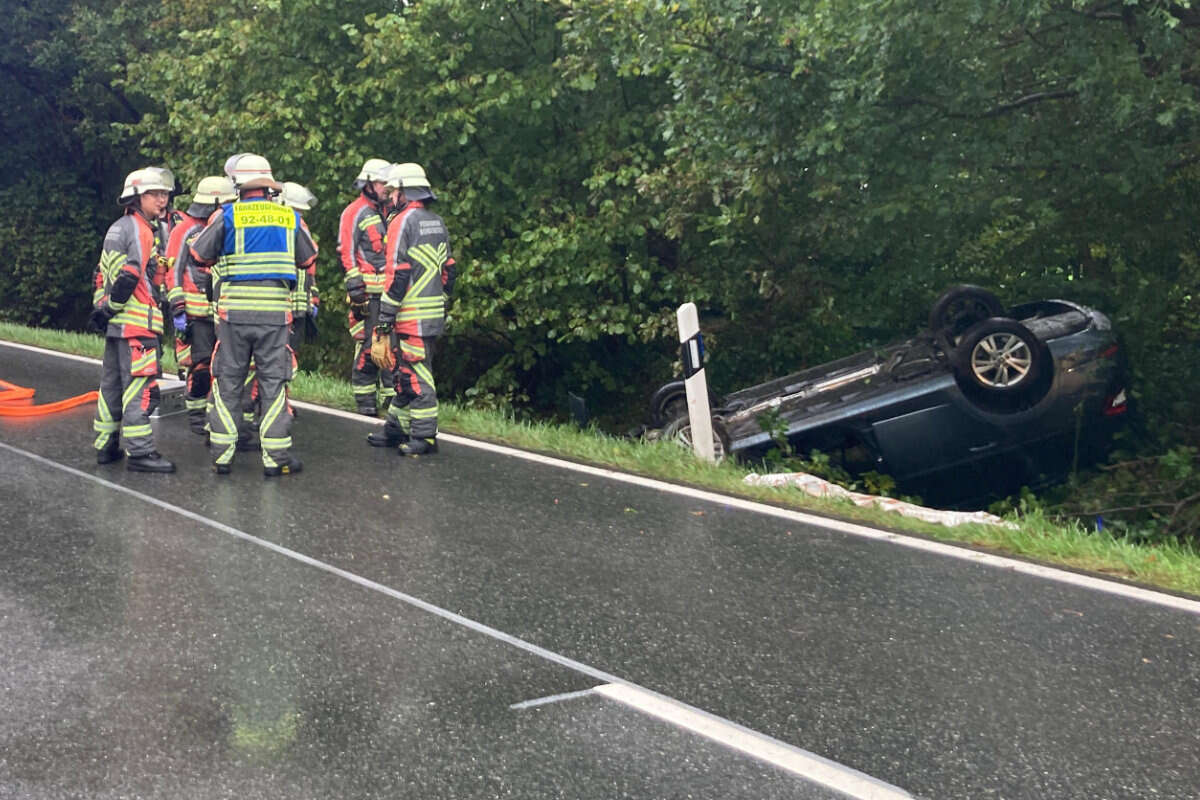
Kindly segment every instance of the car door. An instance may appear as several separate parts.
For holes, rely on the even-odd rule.
[[[968,414],[963,407],[950,402],[936,402],[929,406],[876,420],[872,426],[875,440],[883,457],[886,471],[898,480],[917,477],[968,462],[988,457],[999,446],[1002,436],[1000,430],[982,419]]]

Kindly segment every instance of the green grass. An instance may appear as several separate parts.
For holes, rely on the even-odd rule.
[[[1086,530],[1081,525],[1050,520],[1039,512],[1009,517],[1016,528],[970,524],[952,528],[920,522],[876,509],[863,509],[846,502],[812,498],[795,489],[752,487],[742,483],[749,470],[733,463],[705,464],[672,443],[633,441],[571,426],[517,421],[501,413],[465,408],[453,403],[441,402],[439,425],[446,431],[581,462],[845,520],[859,522],[1038,561],[1122,578],[1171,590],[1200,595],[1200,552],[1181,544],[1144,545],[1116,539],[1106,533]],[[0,339],[99,358],[104,344],[100,336],[31,328],[0,321]],[[354,408],[349,382],[301,370],[291,385],[295,399],[346,410]],[[174,356],[164,356],[164,371],[174,372]]]

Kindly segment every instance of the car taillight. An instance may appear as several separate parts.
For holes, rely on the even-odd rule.
[[[1116,416],[1125,413],[1128,409],[1126,392],[1123,388],[1114,394],[1107,397],[1103,413],[1106,416]]]
[[[1117,344],[1112,344],[1111,346],[1104,350],[1099,355],[1100,358],[1112,358],[1116,356],[1119,351],[1119,348]]]

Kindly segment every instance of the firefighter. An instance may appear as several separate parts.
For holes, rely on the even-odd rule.
[[[316,324],[319,308],[319,295],[316,280],[316,261],[300,276],[293,298],[293,327],[290,340],[290,345],[294,353],[303,339],[308,338],[316,339]],[[317,201],[314,195],[305,187],[295,182],[284,182],[278,199],[281,204],[300,212],[300,225],[311,234],[303,217],[303,212],[311,210]]]
[[[164,230],[163,242],[168,241],[170,235],[176,225],[184,221],[185,214],[174,208],[174,199],[183,192],[183,188],[178,178],[174,176],[169,169],[161,166],[165,178],[173,185],[166,208],[160,219],[160,223]]]
[[[210,273],[191,259],[189,248],[221,205],[233,201],[237,195],[232,181],[226,176],[208,176],[199,182],[185,215],[173,228],[166,249],[168,267],[168,300],[176,337],[176,355],[178,364],[186,369],[186,405],[190,430],[199,435],[206,435],[206,406],[211,383],[211,358],[216,338],[208,292]]]
[[[394,165],[386,182],[398,210],[388,225],[384,291],[378,321],[372,332],[371,357],[381,368],[394,369],[396,394],[388,411],[384,428],[367,436],[371,446],[397,446],[402,455],[418,456],[436,453],[437,417],[438,405],[431,360],[435,339],[443,332],[446,300],[452,292],[457,268],[451,254],[448,234],[442,218],[428,209],[436,200],[422,167],[414,162]]]
[[[372,158],[365,162],[354,184],[361,194],[342,211],[338,231],[338,251],[350,307],[350,332],[357,343],[351,378],[352,387],[358,412],[368,416],[377,416],[377,390],[386,408],[394,392],[394,377],[386,370],[382,373],[370,358],[370,338],[367,334],[377,323],[384,280],[386,222],[388,211],[385,183],[391,164],[385,160]]]
[[[158,168],[142,168],[127,175],[119,200],[126,213],[107,230],[94,281],[93,311],[89,320],[95,329],[105,333],[105,348],[94,428],[97,435],[94,444],[99,465],[121,460],[120,435],[124,436],[128,455],[127,466],[130,471],[172,473],[176,466],[156,451],[150,417],[159,403],[159,350],[163,324],[157,275],[160,255],[160,220],[175,184],[168,171]]]
[[[190,247],[190,255],[199,265],[212,267],[211,291],[215,299],[217,344],[212,361],[212,408],[209,414],[210,441],[215,453],[214,470],[219,474],[229,474],[241,430],[242,394],[252,358],[257,368],[258,398],[263,410],[259,431],[264,473],[267,477],[300,473],[303,464],[290,453],[292,416],[287,399],[287,385],[294,371],[288,340],[292,318],[291,303],[299,272],[308,268],[316,259],[316,247],[300,222],[298,212],[273,202],[272,195],[283,187],[275,181],[267,158],[246,152],[230,159],[225,166],[238,191],[238,200],[223,207]]]

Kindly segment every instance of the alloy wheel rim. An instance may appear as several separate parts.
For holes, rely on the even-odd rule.
[[[972,350],[971,368],[979,383],[991,388],[1008,388],[1023,382],[1029,374],[1033,361],[1032,353],[1028,344],[1018,335],[1006,332],[996,332],[983,337]]]

